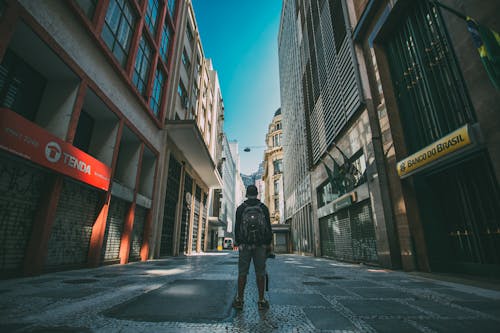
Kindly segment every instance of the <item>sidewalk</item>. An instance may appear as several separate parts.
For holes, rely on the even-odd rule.
[[[318,258],[292,255],[280,255],[268,261],[270,284],[267,294],[272,308],[265,311],[258,311],[255,281],[251,270],[246,291],[244,310],[236,311],[230,307],[236,288],[237,252],[228,251],[121,265],[52,273],[36,277],[0,281],[0,332],[249,332],[465,332],[500,332],[500,292],[460,283],[432,279],[432,275],[398,272]]]

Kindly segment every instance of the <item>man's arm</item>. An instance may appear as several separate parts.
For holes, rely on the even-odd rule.
[[[270,219],[270,215],[268,207],[264,204],[262,204],[267,226],[269,231],[269,234],[267,238],[266,239],[266,245],[271,246],[272,240],[272,229]]]
[[[238,246],[240,243],[240,228],[242,209],[242,205],[241,205],[237,208],[236,212],[235,221],[235,228],[234,232],[235,238],[235,244],[233,245]]]

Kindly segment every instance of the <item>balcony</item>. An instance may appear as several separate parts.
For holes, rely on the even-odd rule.
[[[213,188],[221,188],[222,184],[221,177],[212,158],[201,133],[199,130],[195,120],[172,120],[167,122],[166,127],[168,136],[173,142],[182,152],[186,158],[186,162],[193,168],[207,186]]]

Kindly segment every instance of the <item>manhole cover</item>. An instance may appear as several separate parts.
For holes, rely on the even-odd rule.
[[[305,285],[318,286],[324,285],[327,285],[327,283],[323,282],[310,281],[306,281],[302,283]]]
[[[73,280],[67,280],[63,281],[64,283],[73,284],[82,284],[98,282],[100,280],[94,279],[75,279]]]
[[[343,279],[345,278],[338,276],[323,276],[319,278],[322,278],[320,279],[328,280]]]

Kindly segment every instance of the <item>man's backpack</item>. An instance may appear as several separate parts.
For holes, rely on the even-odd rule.
[[[254,206],[246,205],[244,209],[243,209],[240,228],[241,239],[241,243],[246,244],[264,244],[268,235],[268,227],[266,222],[265,215],[260,203]]]

